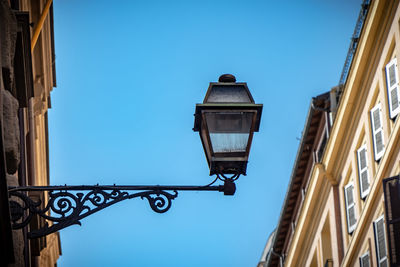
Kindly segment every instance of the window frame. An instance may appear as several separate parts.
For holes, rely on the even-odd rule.
[[[349,182],[344,188],[345,204],[346,211],[347,229],[349,234],[353,233],[357,226],[357,221],[358,223],[357,217],[357,213],[356,204],[354,196],[354,184],[353,182]],[[347,190],[351,187],[352,187],[351,193],[352,193],[353,202],[352,205],[349,206],[347,194]],[[352,207],[354,210],[355,223],[352,225],[350,225],[350,220],[349,211]]]
[[[357,157],[358,175],[359,181],[360,195],[361,199],[365,199],[368,195],[370,191],[370,177],[369,172],[368,155],[368,151],[366,143],[357,149]],[[360,154],[364,149],[365,151],[365,158],[366,164],[365,168],[361,169],[361,165]],[[366,189],[364,188],[362,180],[362,174],[365,170],[367,174],[367,176],[368,188]]]
[[[375,161],[379,161],[382,157],[385,151],[385,141],[384,136],[383,125],[382,112],[381,103],[377,103],[370,111],[370,116],[371,124],[372,136],[373,142],[374,156]],[[378,152],[377,150],[376,139],[376,135],[381,131],[383,149],[382,150]],[[374,113],[378,109],[378,113],[380,126],[378,129],[375,129]]]
[[[393,58],[388,64],[386,64],[385,68],[387,91],[388,103],[389,111],[389,115],[391,119],[395,119],[396,117],[400,112],[400,96],[399,83],[399,79],[397,63],[397,59]],[[390,93],[394,90],[396,90],[397,97],[398,101],[398,105],[396,109],[394,110],[393,111],[392,104],[392,93]],[[390,84],[390,73],[389,69],[394,65],[395,73],[395,83],[392,87]]]
[[[370,267],[371,265],[371,260],[369,250],[363,254],[359,257],[360,267]],[[368,257],[368,266],[364,266],[363,263],[363,259],[366,257]]]
[[[375,246],[377,261],[378,267],[380,267],[383,262],[386,261],[387,265],[385,266],[389,266],[388,251],[387,245],[387,241],[385,225],[384,215],[381,215],[380,217],[373,222],[374,234],[375,242]],[[385,251],[386,255],[382,258],[380,258],[380,254],[381,252],[379,248],[378,239],[377,229],[377,225],[382,219],[382,228],[384,240]]]

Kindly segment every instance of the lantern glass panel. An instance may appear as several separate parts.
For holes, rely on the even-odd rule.
[[[209,132],[212,149],[214,153],[246,152],[254,115],[254,112],[207,112],[205,115],[207,126]]]

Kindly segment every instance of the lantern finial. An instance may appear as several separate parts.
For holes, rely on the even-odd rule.
[[[236,82],[236,79],[234,75],[230,74],[224,74],[220,76],[218,81],[222,83],[232,83]]]

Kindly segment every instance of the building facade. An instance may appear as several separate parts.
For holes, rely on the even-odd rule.
[[[10,221],[12,215],[8,193],[8,188],[13,186],[48,185],[50,180],[49,165],[48,110],[51,106],[50,93],[56,85],[52,0],[0,0],[0,42],[1,46],[0,55],[2,70],[0,74],[0,174],[0,266],[55,266],[61,251],[60,240],[58,232],[42,238],[28,239],[27,234],[28,230],[36,229],[43,225],[44,221],[34,217],[26,228],[18,230],[13,230]],[[33,191],[29,196],[46,200],[46,195],[35,195]]]
[[[329,92],[313,98],[278,224],[274,232],[273,239],[261,259],[259,266],[400,266],[400,206],[399,197],[390,199],[384,194],[383,185],[387,178],[397,176],[400,171],[400,98],[398,61],[400,56],[400,4],[398,0],[364,0],[340,83]],[[396,190],[400,191],[397,178]]]

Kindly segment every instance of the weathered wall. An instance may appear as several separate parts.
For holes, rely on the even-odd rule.
[[[20,160],[20,148],[19,150],[20,142],[19,120],[18,117],[18,109],[19,107],[18,100],[12,96],[10,92],[5,90],[1,90],[2,97],[3,101],[3,137],[5,145],[5,151],[7,170],[7,174],[15,174],[18,168]]]

